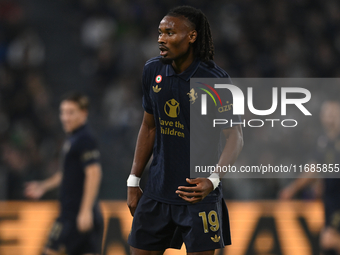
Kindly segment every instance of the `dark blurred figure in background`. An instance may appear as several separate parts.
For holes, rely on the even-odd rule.
[[[64,97],[60,105],[60,119],[64,130],[67,136],[62,152],[62,170],[43,181],[36,181],[27,183],[25,194],[28,198],[39,199],[46,191],[57,188],[61,183],[61,192],[60,196],[61,212],[52,229],[43,255],[56,255],[65,252],[66,249],[67,254],[83,254],[92,255],[101,253],[101,247],[103,232],[103,220],[97,197],[101,180],[101,166],[99,161],[100,155],[94,136],[89,130],[87,123],[89,102],[87,96],[77,93],[73,93]]]
[[[312,159],[313,164],[326,164],[339,165],[340,161],[340,103],[337,101],[327,101],[322,104],[320,115],[320,119],[325,133],[318,138],[316,147],[316,151],[313,161]],[[325,229],[321,232],[320,243],[325,255],[340,255],[340,179],[332,179],[328,178],[323,180],[323,198],[325,213]],[[281,199],[291,199],[299,192],[311,183],[319,181],[317,178],[299,178],[292,182],[291,184],[281,191],[280,196]]]

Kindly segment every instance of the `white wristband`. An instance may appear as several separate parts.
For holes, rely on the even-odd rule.
[[[130,174],[127,180],[127,187],[139,187],[139,185],[141,178],[134,175],[135,174]]]
[[[214,190],[215,190],[218,185],[219,185],[220,181],[219,175],[217,173],[213,173],[206,179],[208,179],[212,182]]]

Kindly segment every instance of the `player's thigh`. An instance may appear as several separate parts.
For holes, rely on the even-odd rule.
[[[339,250],[340,248],[340,234],[335,228],[331,227],[327,226],[329,227],[325,227],[323,231],[321,232],[320,237],[320,244],[321,248],[325,250],[330,249],[335,249]]]
[[[43,252],[43,255],[60,255],[60,253],[54,250],[47,248],[45,248]]]
[[[65,250],[65,240],[67,239],[69,230],[69,226],[63,219],[59,218],[54,222],[54,223],[50,231],[47,242],[44,249],[45,254],[50,255],[58,254]]]
[[[144,250],[132,247],[130,247],[130,255],[161,255],[165,252],[163,251],[152,251]]]
[[[152,199],[144,195],[143,195],[140,200],[136,209],[134,216],[130,233],[128,239],[128,244],[132,247],[137,248],[136,252],[149,251],[163,251],[168,248],[180,248],[183,242],[181,242],[179,246],[172,241],[176,230],[176,224],[172,221],[171,214],[170,205]]]
[[[72,250],[74,254],[90,255],[94,255],[101,254],[102,247],[103,227],[101,224],[98,224],[96,222],[94,228],[90,231],[86,233],[77,233],[77,238],[75,246],[69,245],[70,250]]]
[[[228,212],[224,201],[221,198],[221,201],[214,203],[199,203],[183,207],[179,206],[174,209],[172,214],[181,231],[184,243],[185,243],[188,254],[213,254],[212,252],[217,249],[223,248],[225,245],[229,245],[231,243],[230,238],[230,232]],[[177,212],[174,210],[180,210]]]
[[[335,249],[339,251],[340,253],[340,211],[337,205],[332,205],[328,203],[325,207],[325,214],[326,218],[325,220],[326,226],[320,234],[320,244],[321,248],[325,250],[328,249]]]

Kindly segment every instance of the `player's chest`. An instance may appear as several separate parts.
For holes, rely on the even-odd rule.
[[[159,108],[172,109],[180,107],[189,107],[190,93],[190,81],[186,81],[176,76],[172,76],[168,77],[164,76],[162,77],[156,77],[155,79],[151,84],[149,91],[149,95],[155,108]]]
[[[66,161],[73,160],[77,160],[79,157],[79,153],[76,145],[74,140],[73,139],[69,139],[65,141],[62,148],[62,158],[64,162]]]

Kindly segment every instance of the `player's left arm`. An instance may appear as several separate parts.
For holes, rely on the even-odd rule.
[[[226,166],[233,165],[236,161],[243,147],[243,134],[242,130],[241,125],[237,125],[226,129],[223,129],[223,133],[226,139],[226,144],[223,150],[218,163],[219,166]],[[221,178],[226,173],[219,173],[219,177]]]
[[[102,173],[100,164],[96,162],[88,165],[85,168],[85,177],[84,184],[83,195],[77,219],[77,227],[80,232],[85,232],[90,230],[93,226],[93,206],[96,200],[98,193],[100,185]]]
[[[241,125],[237,125],[223,130],[226,139],[226,143],[219,160],[218,165],[223,166],[233,165],[242,149],[243,145],[243,135]],[[192,203],[196,203],[203,200],[210,192],[214,190],[214,186],[211,180],[207,178],[202,178],[188,179],[187,177],[187,183],[196,185],[197,186],[190,187],[184,186],[180,186],[176,192],[181,198],[188,202]],[[222,177],[221,173],[216,179]]]

